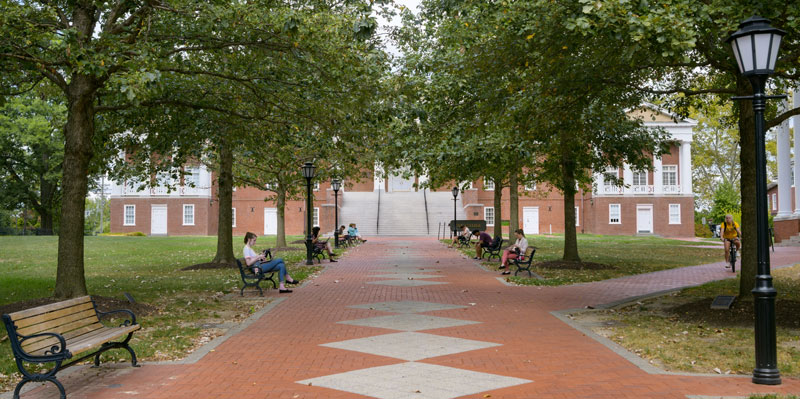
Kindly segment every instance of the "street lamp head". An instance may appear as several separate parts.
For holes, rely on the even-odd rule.
[[[454,198],[457,198],[459,193],[459,188],[457,187],[453,187],[452,192]]]
[[[307,179],[311,179],[315,177],[315,169],[316,169],[312,162],[305,162],[305,163],[302,167],[302,172],[303,176]]]
[[[780,43],[785,31],[772,27],[767,19],[758,16],[754,16],[739,24],[739,30],[732,34],[727,40],[732,46],[733,51],[740,73],[745,76],[760,75],[768,75],[773,73],[778,55]]]
[[[331,185],[334,192],[338,192],[340,190],[341,186],[341,180],[336,178],[331,180]]]

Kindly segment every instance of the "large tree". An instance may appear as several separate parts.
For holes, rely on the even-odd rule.
[[[419,22],[407,24],[407,29],[399,36],[405,40],[412,72],[422,84],[420,123],[406,123],[409,137],[432,131],[447,143],[436,148],[444,151],[437,161],[447,158],[457,161],[473,152],[479,174],[505,181],[512,172],[524,171],[538,179],[545,180],[564,193],[566,236],[564,250],[564,260],[579,261],[575,225],[574,202],[578,186],[589,187],[593,172],[611,166],[620,167],[625,163],[636,169],[648,169],[653,154],[659,155],[665,148],[665,135],[643,128],[643,121],[629,118],[625,110],[641,106],[642,96],[633,91],[603,84],[610,69],[631,82],[647,78],[634,67],[635,55],[609,51],[607,45],[615,40],[613,36],[588,38],[569,29],[571,17],[581,9],[576,3],[541,1],[485,2],[481,1],[447,2],[427,1]],[[416,144],[426,143],[425,147],[413,146],[413,155],[428,152],[436,141],[426,137]],[[428,35],[432,39],[421,42],[419,37]]]
[[[41,219],[40,224],[40,232],[47,235],[52,234],[54,226],[54,217],[60,202],[60,194],[61,166],[63,158],[63,137],[61,133],[65,120],[65,107],[54,99],[48,99],[44,91],[35,91],[12,97],[0,108],[0,202],[8,209],[16,209],[20,203],[36,211]]]
[[[737,28],[740,22],[756,14],[771,20],[772,25],[787,32],[781,45],[781,53],[776,64],[776,72],[770,81],[770,91],[784,92],[800,83],[800,9],[795,2],[786,0],[739,1],[719,0],[671,0],[659,3],[657,8],[648,1],[632,2],[616,0],[580,0],[582,9],[572,17],[572,28],[587,36],[613,36],[623,39],[614,42],[617,52],[639,54],[639,67],[651,77],[647,82],[632,83],[610,75],[605,83],[627,87],[661,97],[665,104],[683,116],[693,108],[701,112],[715,99],[711,96],[745,96],[753,94],[750,83],[739,74],[729,45],[725,41]],[[741,175],[743,245],[740,296],[748,296],[755,283],[757,243],[756,234],[755,157],[754,115],[749,100],[733,104],[732,119],[738,120]],[[777,102],[773,101],[768,103],[766,127],[770,129],[793,115],[800,115],[800,107],[777,111]]]
[[[69,2],[32,1],[4,2],[0,20],[0,86],[7,88],[6,95],[24,91],[46,78],[59,88],[67,104],[67,119],[64,130],[64,156],[63,197],[60,222],[57,278],[54,295],[60,299],[86,294],[83,258],[84,199],[86,195],[90,164],[98,151],[106,145],[114,129],[95,129],[97,112],[133,109],[140,105],[179,104],[191,109],[203,108],[228,113],[227,101],[212,103],[202,96],[161,100],[151,92],[158,89],[163,73],[180,74],[188,70],[196,76],[205,74],[194,69],[192,61],[214,53],[234,55],[245,49],[281,51],[285,54],[303,56],[304,43],[325,43],[327,24],[315,25],[314,17],[327,18],[333,14],[316,11],[330,8],[325,2],[303,1],[256,0],[247,2],[186,0],[133,2],[124,0],[104,2],[80,0]],[[348,32],[358,35],[369,34],[375,22],[367,20],[350,24]],[[205,75],[223,77],[226,81],[239,82],[239,71],[214,69]],[[363,2],[345,2],[332,7],[352,7],[354,3],[362,10],[369,7]],[[273,76],[269,73],[255,77],[261,84],[268,85]],[[332,59],[336,56],[330,53],[325,59]]]

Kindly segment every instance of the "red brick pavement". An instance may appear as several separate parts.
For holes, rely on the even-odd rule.
[[[354,309],[347,306],[377,302],[409,300],[463,305],[467,308],[430,312],[425,314],[482,322],[478,324],[424,331],[432,334],[498,343],[502,346],[425,359],[420,362],[533,380],[529,383],[465,397],[518,398],[684,398],[688,395],[744,396],[756,392],[800,393],[800,381],[785,378],[782,386],[768,387],[751,384],[749,377],[652,375],[645,372],[597,342],[550,315],[551,311],[608,303],[630,297],[700,283],[729,276],[721,264],[691,267],[568,287],[509,287],[459,254],[430,239],[373,239],[352,251],[336,264],[327,264],[323,274],[299,288],[275,308],[194,364],[145,365],[137,370],[120,365],[106,370],[85,369],[62,378],[70,398],[362,398],[352,393],[298,384],[294,381],[377,366],[403,363],[398,359],[318,346],[321,344],[394,332],[389,330],[341,324],[336,322],[388,314],[374,310]],[[377,270],[411,265],[427,269],[439,269],[444,276],[430,281],[444,281],[450,284],[415,287],[400,287],[366,284]],[[800,251],[781,247],[772,257],[773,266],[800,260]],[[47,386],[24,393],[23,398],[55,397],[55,390]],[[273,289],[266,295],[278,295]]]

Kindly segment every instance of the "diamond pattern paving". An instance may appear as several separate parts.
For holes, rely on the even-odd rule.
[[[416,331],[457,326],[473,324],[478,324],[479,322],[426,315],[410,314],[402,314],[398,315],[383,316],[338,322],[344,324],[391,329],[402,331]]]
[[[371,368],[298,381],[301,384],[308,384],[384,399],[447,399],[533,382],[528,380],[421,363],[411,362]]]
[[[411,280],[405,279],[403,280],[390,280],[374,281],[366,283],[368,284],[372,284],[392,286],[401,287],[405,287],[424,286],[431,285],[450,284],[446,282],[441,282],[418,280]]]
[[[492,347],[500,346],[500,344],[414,332],[403,332],[323,344],[320,346],[342,349],[412,361]]]
[[[416,273],[392,273],[390,274],[369,275],[368,277],[373,278],[378,278],[401,279],[415,279],[436,278],[440,278],[445,276],[443,275],[422,274]]]
[[[415,301],[398,301],[396,302],[382,302],[349,306],[352,308],[366,309],[383,311],[397,313],[421,313],[433,311],[466,308],[466,306],[427,302]]]

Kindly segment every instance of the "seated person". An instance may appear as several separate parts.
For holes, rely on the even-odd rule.
[[[454,237],[452,243],[447,247],[451,248],[455,246],[461,240],[465,240],[465,241],[469,240],[472,233],[471,232],[465,225],[462,225],[458,227],[460,232]]]
[[[477,260],[481,259],[482,252],[483,248],[490,247],[492,243],[492,238],[489,234],[485,232],[480,232],[477,228],[471,232],[475,236],[479,238],[475,245],[476,255],[473,259]]]
[[[301,281],[292,279],[286,271],[286,267],[282,258],[277,258],[267,262],[265,254],[257,254],[252,248],[258,238],[253,232],[247,232],[244,238],[245,245],[243,252],[246,265],[252,268],[258,267],[262,273],[271,272],[277,270],[279,273],[279,293],[290,293],[293,291],[285,288],[284,282],[287,278],[289,284],[297,284]]]
[[[355,223],[351,223],[349,226],[348,232],[349,236],[361,242],[365,242],[368,240],[363,239],[360,235],[357,228]]]
[[[515,259],[522,254],[524,254],[528,246],[527,240],[522,229],[515,230],[516,242],[505,250],[504,250],[499,269],[507,268],[509,259]],[[510,274],[510,271],[506,270],[500,274],[506,275]]]
[[[346,232],[346,227],[345,225],[341,225],[339,229],[339,234],[340,240],[348,241],[350,239],[350,235]]]
[[[321,250],[326,250],[329,257],[329,262],[338,262],[333,258],[337,255],[333,251],[330,242],[326,241],[321,241],[319,236],[320,230],[320,226],[316,226],[312,228],[312,244]]]

